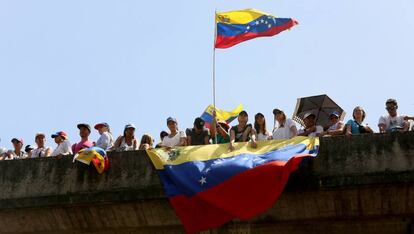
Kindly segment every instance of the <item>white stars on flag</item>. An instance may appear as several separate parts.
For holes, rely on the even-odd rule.
[[[206,183],[207,183],[206,179],[207,178],[202,176],[200,180],[197,182],[200,182],[201,187],[202,186]]]

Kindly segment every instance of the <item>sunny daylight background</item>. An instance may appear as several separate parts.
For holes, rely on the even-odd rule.
[[[1,96],[0,146],[11,148],[10,138],[22,136],[26,144],[33,144],[35,133],[41,131],[49,135],[60,130],[68,132],[71,142],[79,141],[76,123],[86,122],[92,125],[102,121],[109,122],[115,137],[121,134],[126,123],[134,123],[137,127],[136,135],[140,138],[143,133],[150,133],[159,141],[159,132],[166,129],[166,117],[171,116],[177,117],[181,130],[192,126],[194,118],[200,115],[208,104],[212,103],[212,59],[214,27],[214,11],[228,11],[249,8],[255,8],[277,16],[297,19],[300,24],[291,30],[270,38],[258,38],[229,48],[216,50],[217,106],[228,111],[243,102],[252,122],[255,113],[263,112],[267,119],[269,131],[273,128],[273,108],[281,108],[291,117],[298,97],[327,94],[347,111],[346,121],[351,117],[353,108],[358,105],[364,107],[367,113],[366,122],[377,131],[378,116],[385,114],[385,99],[392,97],[398,100],[400,113],[414,115],[413,85],[414,49],[414,0],[381,1],[365,0],[332,1],[328,0],[293,0],[193,1],[187,0],[165,1],[108,1],[0,0],[0,72]],[[48,145],[55,147],[53,140],[48,137]],[[96,141],[98,134],[94,131],[91,138]]]

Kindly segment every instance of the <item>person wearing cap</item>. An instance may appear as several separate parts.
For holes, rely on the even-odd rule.
[[[51,155],[52,151],[53,150],[49,147],[46,147],[45,144],[46,140],[45,135],[44,133],[37,133],[35,136],[35,142],[37,146],[38,147],[34,149],[32,153],[32,158],[41,157],[48,157]]]
[[[345,126],[343,122],[339,120],[340,116],[340,115],[338,112],[334,111],[329,115],[329,119],[331,123],[331,125],[327,130],[322,133],[321,134],[321,135],[326,136],[332,136],[343,135],[344,133],[344,126]]]
[[[198,117],[194,120],[194,126],[195,127],[186,129],[187,140],[187,144],[188,146],[195,145],[205,145],[210,144],[210,131],[206,128],[204,127],[205,123],[205,122],[202,118]]]
[[[353,119],[350,119],[346,124],[346,133],[345,133],[347,136],[364,134],[369,133],[373,133],[372,129],[366,124],[362,124],[366,116],[366,112],[365,111],[362,107],[358,106],[354,108],[353,113]]]
[[[9,152],[8,153],[10,158],[15,159],[22,159],[27,158],[27,153],[22,150],[24,142],[23,143],[23,139],[13,138],[11,141],[13,145],[14,149],[15,150],[9,150]]]
[[[68,139],[68,135],[63,131],[60,131],[53,134],[50,136],[54,139],[57,146],[51,154],[50,156],[58,156],[58,157],[62,156],[69,155],[73,154],[71,147],[71,145]]]
[[[296,125],[292,119],[286,117],[286,115],[283,110],[275,109],[273,110],[274,118],[274,128],[272,134],[272,139],[277,140],[281,140],[290,139],[296,136],[297,136],[298,132],[296,126]]]
[[[112,149],[119,152],[124,151],[130,151],[137,150],[138,148],[138,143],[135,137],[135,129],[136,129],[134,124],[127,124],[124,128],[124,130],[123,135],[118,137],[114,144],[113,148]]]
[[[161,141],[154,147],[157,148],[161,148],[162,146],[162,142],[164,138],[164,137],[168,136],[168,133],[165,131],[161,131],[160,134],[160,139]]]
[[[105,150],[106,150],[110,149],[113,145],[114,144],[114,140],[112,135],[110,131],[109,125],[106,123],[99,123],[94,126],[94,128],[99,131],[100,136],[95,145],[97,147],[99,147]]]
[[[32,153],[34,149],[34,146],[30,145],[26,145],[25,149],[23,150],[26,152],[27,156],[27,158],[31,158],[32,157]]]
[[[243,110],[239,113],[238,118],[238,125],[234,126],[230,129],[230,139],[229,150],[232,151],[236,148],[235,147],[234,143],[237,142],[247,142],[251,140],[251,144],[252,148],[256,148],[257,147],[256,138],[252,129],[252,125],[248,123],[248,116],[247,112]]]
[[[381,116],[378,122],[378,125],[380,133],[390,132],[394,132],[398,131],[400,132],[404,132],[409,130],[409,124],[404,115],[398,115],[397,112],[398,108],[398,104],[396,100],[394,99],[388,99],[385,104],[388,114],[386,115]]]
[[[323,127],[318,125],[316,125],[316,115],[312,113],[306,113],[304,116],[303,120],[306,128],[299,130],[298,135],[299,136],[300,136],[319,137],[323,131]]]
[[[176,119],[172,117],[168,117],[170,118],[167,118],[167,127],[169,128],[170,132],[168,136],[164,137],[163,141],[162,142],[162,146],[168,148],[166,149],[172,148],[178,146],[185,146],[186,144],[186,133],[183,131],[179,131],[178,128],[178,124]]]
[[[269,140],[270,138],[270,134],[266,127],[266,122],[265,118],[263,114],[259,112],[255,115],[255,119],[254,126],[253,130],[257,140],[260,141]]]
[[[139,150],[143,150],[152,149],[153,147],[154,142],[154,138],[149,134],[144,134],[141,139],[139,147]]]
[[[79,130],[79,134],[81,138],[81,141],[77,143],[72,145],[72,150],[73,154],[77,154],[80,150],[92,147],[93,146],[93,142],[89,140],[89,136],[91,132],[91,129],[89,125],[85,123],[81,123],[77,125],[77,127]]]

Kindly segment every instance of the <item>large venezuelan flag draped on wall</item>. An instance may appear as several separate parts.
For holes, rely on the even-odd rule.
[[[254,9],[247,9],[221,13],[217,13],[216,16],[217,31],[215,48],[228,48],[244,41],[259,37],[264,37],[273,36],[298,24],[296,20],[289,18],[279,18]]]
[[[179,147],[170,151],[163,149],[152,149],[147,152],[159,174],[164,186],[167,195],[178,216],[181,220],[187,232],[195,232],[217,227],[235,218],[248,219],[262,212],[271,207],[281,194],[291,172],[297,169],[303,158],[316,156],[319,148],[319,138],[297,137],[290,140],[275,140],[258,142],[258,148],[252,149],[248,143],[236,143],[236,149],[232,152],[228,152],[228,144],[222,144],[199,146]]]

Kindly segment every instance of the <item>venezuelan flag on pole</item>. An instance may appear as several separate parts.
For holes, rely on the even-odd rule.
[[[187,232],[191,233],[217,227],[235,218],[239,218],[244,220],[249,219],[271,207],[281,194],[291,172],[297,169],[303,158],[316,156],[319,148],[319,138],[297,137],[290,140],[275,140],[258,142],[258,148],[253,149],[246,143],[236,143],[236,149],[232,152],[228,152],[228,144],[181,147],[168,151],[164,149],[152,149],[147,152],[159,174],[164,186],[167,195],[178,216],[181,220]]]
[[[209,128],[214,118],[213,111],[216,110],[216,118],[219,120],[227,122],[225,123],[229,123],[231,122],[238,117],[239,113],[243,110],[243,106],[242,104],[238,105],[235,109],[231,111],[227,111],[219,109],[220,108],[214,108],[214,106],[215,105],[209,105],[205,110],[201,116],[201,117],[206,123],[206,127]]]
[[[255,9],[246,9],[244,10],[233,11],[216,14],[216,39],[215,48],[228,48],[244,41],[259,37],[264,37],[273,36],[298,24],[296,20],[289,18],[279,18]]]

